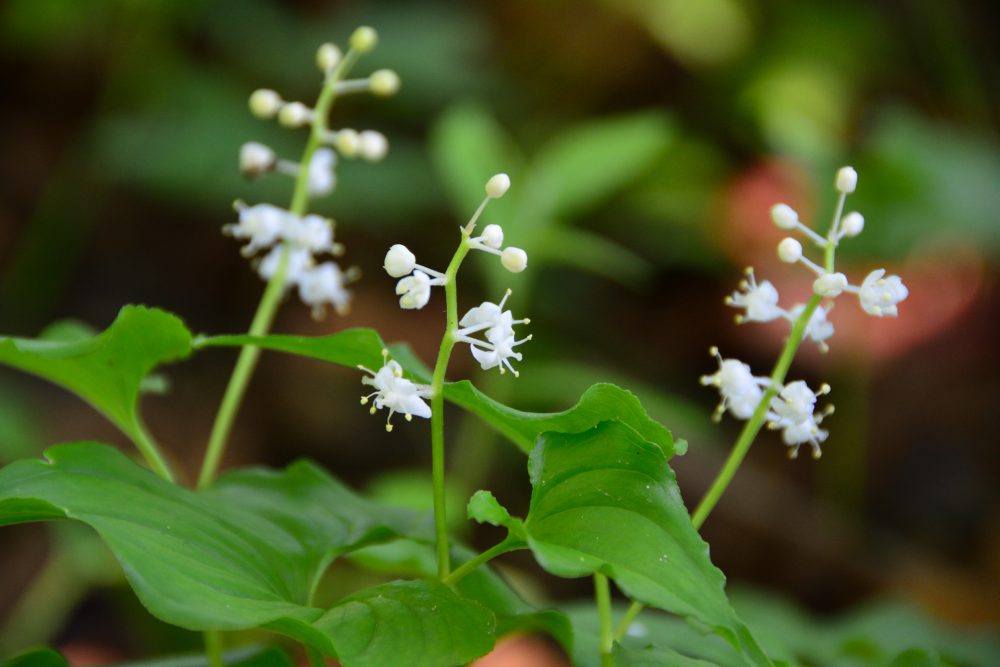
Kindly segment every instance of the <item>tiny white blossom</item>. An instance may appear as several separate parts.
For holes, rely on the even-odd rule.
[[[249,99],[249,107],[252,113],[258,118],[267,119],[273,118],[277,114],[281,108],[283,101],[278,93],[269,89],[259,89],[253,92]]]
[[[864,280],[861,286],[857,290],[861,306],[868,314],[876,316],[897,316],[898,312],[896,305],[907,298],[908,291],[899,276],[893,275],[883,278],[886,269],[878,269],[871,272]]]
[[[502,227],[496,224],[488,224],[484,229],[479,239],[483,244],[490,248],[499,249],[502,245],[504,237],[504,233]]]
[[[530,324],[530,319],[515,320],[510,310],[502,309],[512,291],[508,290],[502,300],[497,304],[486,302],[469,310],[459,322],[460,329],[455,333],[455,341],[468,343],[473,356],[485,371],[498,366],[502,374],[509,369],[517,378],[519,374],[510,363],[510,358],[520,362],[523,356],[513,348],[532,339],[531,335],[516,341],[513,325]],[[485,341],[470,336],[485,330]]]
[[[792,229],[796,227],[799,222],[798,215],[796,211],[786,204],[780,203],[772,207],[771,212],[772,221],[780,228],[785,229]]]
[[[330,220],[314,214],[309,214],[302,218],[292,217],[287,221],[281,236],[287,241],[297,247],[305,249],[315,254],[325,252],[336,253],[337,249],[333,241],[333,228]]]
[[[285,272],[284,282],[286,287],[297,285],[305,274],[314,264],[313,256],[306,248],[288,248],[288,259]],[[278,244],[261,260],[258,266],[258,274],[265,280],[269,280],[276,274],[284,247]]]
[[[378,40],[378,35],[374,28],[366,26],[361,26],[356,29],[349,38],[349,44],[352,49],[361,54],[369,52],[373,50],[377,44]]]
[[[388,69],[375,70],[368,78],[370,90],[374,95],[387,97],[396,93],[400,86],[400,79],[395,71]]]
[[[859,212],[851,212],[844,216],[841,221],[841,226],[839,234],[841,238],[846,237],[854,237],[858,235],[863,231],[864,225],[864,218]]]
[[[238,203],[239,211],[239,220],[238,224],[223,226],[223,232],[238,239],[251,241],[240,250],[244,256],[249,256],[261,249],[270,246],[280,238],[288,223],[294,216],[288,211],[270,204],[259,204],[248,207]]]
[[[835,182],[835,189],[843,194],[849,194],[854,192],[856,188],[858,180],[858,174],[852,167],[846,166],[837,171]]]
[[[819,445],[828,438],[828,431],[819,428],[819,424],[823,421],[824,414],[819,414],[799,423],[787,425],[782,431],[782,438],[785,444],[790,447],[789,458],[797,458],[799,446],[809,443],[812,449],[812,455],[814,459],[819,459],[823,453]]]
[[[402,368],[396,361],[388,359],[388,350],[383,350],[384,365],[377,371],[373,371],[363,366],[358,367],[373,377],[362,377],[362,383],[375,388],[374,392],[361,398],[361,404],[365,405],[374,397],[374,402],[370,410],[373,415],[378,409],[389,408],[389,413],[386,423],[386,430],[392,432],[391,418],[397,412],[402,413],[408,422],[414,417],[431,418],[431,410],[423,399],[430,397],[432,393],[430,387],[415,383],[403,377]]]
[[[755,279],[752,267],[746,270],[747,279],[740,282],[740,290],[725,298],[725,304],[733,307],[746,309],[745,315],[737,315],[737,323],[749,321],[762,322],[768,322],[784,315],[784,310],[778,306],[779,295],[775,287],[770,282],[765,280],[758,284]]]
[[[494,199],[502,197],[507,191],[511,184],[509,176],[504,173],[498,173],[491,177],[486,184],[485,189],[489,198]]]
[[[702,376],[700,381],[702,385],[716,387],[720,392],[722,399],[716,409],[712,419],[718,420],[726,410],[738,419],[750,419],[763,397],[763,388],[771,384],[768,378],[754,377],[748,365],[736,359],[723,359],[715,346],[710,351],[718,359],[719,369],[715,374]]]
[[[303,103],[299,102],[291,102],[283,105],[278,113],[278,119],[281,124],[287,127],[294,128],[301,127],[310,122],[313,116],[313,111]]]
[[[799,261],[802,257],[802,247],[800,242],[795,239],[790,237],[786,237],[778,244],[778,256],[781,261],[787,263],[794,263]]]
[[[829,392],[829,386],[824,384],[818,392],[813,392],[804,381],[798,380],[785,385],[776,397],[772,400],[771,407],[772,411],[769,415],[773,423],[782,428],[787,425],[800,423],[812,417],[818,396]]]
[[[432,279],[428,274],[420,270],[414,270],[412,274],[399,280],[396,286],[395,293],[400,296],[399,303],[402,309],[421,309],[429,302],[432,284]]]
[[[377,162],[382,160],[386,156],[389,147],[387,138],[382,133],[372,130],[366,130],[358,133],[358,139],[359,143],[357,151],[362,158],[370,162]]]
[[[334,169],[336,165],[336,154],[331,148],[320,148],[315,151],[309,164],[307,178],[307,187],[309,195],[313,197],[325,196],[333,190],[336,184],[336,175]]]
[[[321,72],[329,74],[333,71],[340,62],[342,58],[342,52],[334,43],[324,43],[318,49],[316,55],[316,62]]]
[[[312,314],[315,319],[320,319],[324,314],[326,304],[331,304],[339,316],[348,313],[352,293],[345,288],[347,277],[337,264],[333,262],[325,262],[320,265],[303,271],[298,281],[298,289],[301,300],[306,304],[312,306]]]

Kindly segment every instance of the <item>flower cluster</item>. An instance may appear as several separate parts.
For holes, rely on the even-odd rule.
[[[334,261],[320,261],[320,255],[340,256],[344,247],[333,240],[333,221],[317,215],[305,214],[307,199],[330,194],[337,183],[335,169],[339,156],[347,158],[360,157],[375,162],[385,157],[389,143],[381,133],[369,130],[358,132],[352,129],[330,130],[327,126],[327,113],[336,95],[365,91],[382,96],[392,95],[399,88],[399,77],[390,70],[378,70],[365,79],[343,80],[344,75],[360,54],[371,51],[377,43],[377,35],[373,29],[361,26],[350,37],[350,50],[344,55],[334,44],[324,44],[317,50],[316,61],[325,78],[322,91],[314,109],[300,102],[286,101],[274,90],[259,89],[250,96],[249,107],[254,116],[265,119],[276,118],[283,126],[295,128],[310,125],[311,136],[302,163],[282,159],[269,147],[258,142],[247,142],[240,148],[239,165],[243,175],[254,177],[273,172],[296,178],[296,190],[291,211],[268,204],[247,205],[237,201],[238,223],[224,226],[224,232],[247,243],[241,251],[249,258],[262,250],[269,250],[256,264],[258,273],[268,282],[281,275],[284,289],[296,288],[303,302],[311,306],[314,318],[322,317],[328,304],[339,314],[347,312],[352,294],[344,287],[359,276],[356,268],[344,270]]]
[[[789,457],[796,458],[801,444],[810,444],[814,459],[821,456],[820,444],[828,438],[828,432],[819,428],[824,418],[834,411],[831,405],[819,413],[815,413],[817,397],[830,392],[830,386],[825,384],[814,393],[803,380],[773,387],[776,391],[769,404],[765,417],[770,428],[782,430],[782,439],[789,448]],[[702,376],[700,384],[717,387],[722,397],[713,417],[717,422],[725,411],[742,420],[750,419],[765,397],[765,390],[773,385],[771,378],[754,376],[748,365],[736,359],[723,359],[716,347],[709,352],[718,359],[719,367],[715,374]]]
[[[530,340],[531,334],[520,340],[515,340],[514,325],[531,323],[529,319],[514,320],[510,310],[502,310],[511,292],[509,288],[500,303],[484,302],[480,305],[469,310],[458,323],[460,327],[454,335],[455,341],[469,343],[471,353],[484,370],[498,367],[501,374],[508,370],[516,377],[520,375],[510,362],[511,358],[521,362],[522,355],[514,351],[514,347]],[[485,340],[472,337],[471,334],[484,332]]]
[[[371,415],[381,408],[388,408],[389,412],[386,423],[386,431],[392,432],[391,418],[397,412],[402,413],[407,421],[412,420],[413,415],[424,418],[430,418],[431,410],[424,400],[431,395],[430,387],[415,383],[403,377],[402,368],[399,363],[388,358],[389,352],[383,348],[383,365],[377,372],[362,366],[358,367],[372,376],[362,378],[363,384],[373,387],[375,391],[361,398],[360,403],[364,406],[374,399],[370,411]]]
[[[844,200],[857,188],[857,173],[852,167],[844,167],[838,171],[835,184],[839,197],[832,225],[825,237],[803,224],[794,210],[786,204],[777,204],[771,210],[772,221],[781,229],[798,231],[824,252],[822,266],[805,257],[801,243],[793,237],[785,237],[777,246],[778,257],[785,263],[801,263],[816,275],[812,283],[813,298],[806,304],[799,303],[788,309],[780,307],[778,290],[767,280],[758,282],[752,268],[746,269],[746,277],[739,285],[739,289],[726,297],[725,304],[743,311],[736,316],[737,323],[788,320],[794,332],[815,342],[824,353],[834,332],[833,324],[827,320],[835,298],[845,292],[857,295],[861,308],[872,316],[897,316],[899,305],[909,294],[898,275],[885,276],[885,268],[872,271],[859,286],[851,285],[846,275],[835,270],[835,251],[841,240],[859,235],[864,227],[864,217],[856,211],[843,215]],[[815,393],[801,380],[782,385],[780,375],[773,379],[753,376],[748,365],[735,359],[723,360],[714,347],[713,354],[719,357],[719,369],[715,374],[702,377],[702,384],[718,387],[722,398],[715,414],[717,420],[726,410],[739,419],[749,420],[761,409],[770,428],[781,430],[784,442],[791,448],[790,453],[794,458],[800,445],[808,443],[818,459],[821,445],[828,433],[819,427],[824,417],[832,413],[832,406],[817,414],[815,408],[817,397],[830,391],[825,384]],[[767,400],[767,408],[760,407]]]
[[[240,252],[249,258],[261,250],[270,249],[257,264],[258,274],[265,280],[273,279],[284,261],[284,285],[286,289],[296,287],[303,302],[312,307],[314,317],[322,317],[328,303],[341,315],[349,309],[351,295],[344,285],[357,278],[355,268],[344,271],[333,261],[318,262],[316,257],[325,254],[340,256],[343,252],[343,246],[335,242],[333,221],[313,214],[300,217],[284,209],[268,204],[246,205],[238,201],[235,206],[239,214],[239,223],[224,226],[223,232],[238,239],[249,241]]]

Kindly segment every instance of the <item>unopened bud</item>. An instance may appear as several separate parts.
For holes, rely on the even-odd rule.
[[[841,220],[841,228],[843,236],[850,237],[854,237],[861,233],[864,227],[864,218],[859,212],[850,212]]]
[[[802,247],[799,241],[791,237],[787,237],[779,243],[777,251],[781,261],[788,263],[796,263],[802,256]]]
[[[277,114],[283,103],[281,98],[277,92],[267,89],[258,89],[249,97],[249,107],[253,115],[259,118],[266,119],[272,118]]]
[[[330,43],[324,43],[318,49],[316,55],[316,61],[320,70],[325,73],[330,73],[340,62],[342,58],[341,50],[334,44]]]
[[[356,29],[352,34],[349,40],[350,47],[357,52],[361,54],[370,52],[376,47],[378,39],[377,32],[372,28],[367,26],[363,26]]]
[[[495,199],[502,197],[506,193],[510,186],[510,179],[508,175],[504,173],[498,173],[489,179],[485,187],[486,192],[489,197]]]
[[[844,194],[849,194],[854,192],[857,186],[858,176],[856,171],[852,167],[846,166],[838,170],[835,182],[835,186],[838,191]]]
[[[239,165],[241,173],[249,177],[255,177],[272,170],[275,166],[276,158],[274,151],[265,145],[257,142],[247,142],[241,146],[239,158]]]
[[[796,211],[786,204],[781,203],[772,207],[771,212],[771,217],[773,221],[779,228],[786,229],[791,229],[795,227],[799,220]]]
[[[366,130],[358,133],[358,139],[359,143],[358,152],[361,157],[370,162],[377,162],[381,160],[386,156],[388,149],[388,142],[386,138],[382,133],[371,130]]]
[[[525,251],[519,248],[513,247],[508,247],[503,250],[501,256],[501,263],[507,270],[515,273],[519,273],[525,270],[527,266],[528,257]]]
[[[379,96],[387,97],[396,93],[400,86],[400,79],[395,71],[388,69],[381,69],[372,73],[369,77],[369,86],[372,93]]]
[[[394,278],[400,278],[412,272],[415,266],[416,260],[415,255],[405,246],[401,244],[396,244],[391,246],[385,257],[384,264],[384,268],[389,275]]]
[[[502,227],[496,224],[490,224],[485,227],[481,236],[483,243],[490,248],[499,249],[503,242],[504,235]]]
[[[357,156],[360,149],[360,141],[359,134],[353,129],[346,128],[337,132],[334,145],[338,152],[343,156],[347,158],[352,158]]]
[[[302,127],[310,121],[312,117],[312,111],[304,104],[300,102],[292,102],[283,106],[278,114],[278,119],[281,124],[287,127],[294,128]]]

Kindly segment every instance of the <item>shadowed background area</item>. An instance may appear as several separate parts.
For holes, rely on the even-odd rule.
[[[864,234],[841,245],[838,267],[856,284],[878,266],[901,275],[911,291],[896,320],[868,318],[848,297],[830,315],[837,330],[826,355],[805,344],[791,377],[832,384],[835,408],[822,460],[787,461],[779,436],[764,432],[702,533],[733,586],[755,585],[819,614],[839,613],[878,597],[900,597],[937,619],[965,626],[1000,623],[1000,453],[997,448],[1000,222],[996,8],[985,3],[633,0],[480,3],[223,0],[8,0],[0,6],[0,315],[4,335],[32,336],[52,321],[71,317],[104,329],[124,303],[144,303],[178,313],[196,333],[244,332],[264,286],[220,227],[233,220],[233,199],[287,205],[292,181],[278,174],[250,183],[239,176],[235,159],[243,141],[261,141],[296,160],[306,135],[251,116],[245,100],[259,86],[311,103],[320,85],[313,54],[322,41],[344,42],[356,24],[376,26],[381,42],[357,73],[390,66],[400,74],[403,88],[392,100],[346,97],[335,105],[331,126],[380,130],[390,138],[390,155],[380,164],[341,160],[334,194],[314,203],[314,210],[336,218],[346,263],[362,269],[351,314],[316,322],[296,298],[283,305],[274,331],[318,335],[353,326],[373,326],[388,340],[406,340],[430,363],[443,327],[443,297],[437,293],[424,311],[401,311],[380,263],[389,244],[404,243],[428,266],[443,269],[489,175],[506,170],[514,186],[483,218],[504,225],[508,242],[529,251],[529,270],[514,277],[480,256],[463,266],[459,308],[497,300],[511,286],[510,308],[532,320],[519,380],[485,373],[458,349],[449,373],[520,409],[567,408],[589,384],[606,379],[633,390],[652,414],[691,444],[687,455],[672,461],[690,508],[711,482],[740,426],[727,416],[717,427],[709,420],[717,397],[697,380],[714,369],[710,344],[767,375],[788,331],[784,325],[735,325],[723,301],[750,264],[792,303],[810,289],[802,272],[779,264],[773,250],[782,235],[768,220],[771,204],[786,201],[813,227],[825,232],[834,204],[833,174],[844,163],[856,166],[861,179],[847,206],[866,215]],[[391,435],[358,404],[358,373],[289,357],[264,355],[236,424],[225,465],[283,465],[305,455],[354,485],[404,504],[429,505],[427,423],[399,424]],[[197,646],[198,636],[162,626],[142,613],[104,549],[78,527],[22,526],[0,531],[0,646],[5,651],[45,640],[107,660]],[[38,454],[49,443],[86,439],[125,444],[125,438],[78,400],[41,382],[0,368],[0,463]],[[187,480],[193,480],[235,353],[211,350],[163,371],[168,391],[144,400],[145,418]],[[523,455],[456,411],[448,419],[455,530],[484,547],[498,535],[466,526],[461,509],[471,490],[489,487],[510,510],[524,514],[530,492]],[[502,561],[531,594],[542,600],[587,595],[590,582],[552,581],[516,555]],[[370,582],[347,564],[334,566],[326,584],[331,599]]]

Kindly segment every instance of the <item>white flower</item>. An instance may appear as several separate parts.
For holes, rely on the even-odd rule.
[[[294,246],[306,249],[312,253],[333,252],[337,251],[333,242],[333,231],[331,221],[318,215],[311,214],[301,218],[292,217],[287,223],[282,235],[284,239]]]
[[[835,187],[837,191],[843,194],[849,194],[854,192],[856,188],[858,180],[858,175],[855,169],[849,166],[845,166],[838,170],[835,181]]]
[[[528,258],[527,253],[522,249],[514,247],[506,247],[501,254],[501,263],[507,270],[513,273],[519,273],[523,271],[527,268]]]
[[[294,128],[301,127],[313,120],[313,110],[300,102],[291,102],[283,105],[278,113],[278,119],[281,124],[287,127]]]
[[[798,225],[799,221],[798,215],[796,211],[786,204],[780,203],[772,207],[771,212],[772,221],[780,228],[785,229],[793,229]]]
[[[371,414],[375,414],[376,410],[384,408],[390,409],[386,424],[386,431],[392,431],[391,417],[397,412],[401,412],[409,422],[413,416],[424,418],[431,418],[431,410],[423,399],[431,396],[430,387],[414,383],[402,376],[402,368],[397,362],[388,359],[388,350],[383,350],[384,365],[376,372],[362,366],[358,367],[373,377],[362,377],[362,383],[374,388],[375,392],[361,398],[361,404],[365,405],[374,397],[374,402],[370,410]]]
[[[316,63],[322,73],[330,74],[342,60],[342,52],[335,44],[329,43],[324,43],[318,49],[316,55]]]
[[[278,93],[269,89],[258,89],[249,97],[249,107],[252,113],[258,118],[267,119],[273,118],[281,108],[283,101]]]
[[[380,69],[370,74],[368,80],[370,89],[373,94],[379,96],[390,96],[396,93],[400,86],[400,79],[395,71],[388,69]]]
[[[312,267],[314,263],[313,257],[307,249],[301,248],[288,248],[288,259],[285,272],[284,282],[286,287],[298,284],[308,269]],[[269,281],[276,273],[284,247],[279,245],[274,247],[261,261],[258,266],[258,273],[265,280]]]
[[[420,270],[414,270],[413,274],[399,280],[396,286],[396,294],[400,296],[399,303],[402,309],[419,309],[424,307],[429,301],[432,284],[432,278],[426,273]]]
[[[332,191],[336,183],[336,176],[334,170],[336,163],[336,154],[331,148],[319,148],[314,153],[308,167],[307,187],[309,195],[313,197],[325,196]]]
[[[778,244],[778,256],[781,261],[787,263],[794,263],[799,261],[802,257],[802,244],[795,239],[790,237],[786,237]]]
[[[735,359],[722,359],[717,348],[713,347],[710,352],[718,359],[719,369],[715,374],[702,376],[700,384],[719,388],[722,399],[716,409],[713,419],[718,420],[727,409],[735,417],[741,419],[750,419],[763,397],[763,388],[771,384],[767,378],[760,378],[753,376],[750,367],[746,364]]]
[[[502,227],[496,224],[490,224],[485,226],[481,235],[477,240],[487,247],[498,249],[502,246],[504,235]]]
[[[821,414],[796,424],[786,426],[782,432],[782,440],[790,447],[789,458],[797,458],[799,446],[808,443],[812,449],[812,455],[814,459],[819,459],[822,454],[820,444],[826,440],[829,432],[818,427],[825,415]]]
[[[251,241],[242,250],[243,256],[249,256],[261,249],[269,246],[276,242],[282,234],[289,220],[295,218],[290,212],[269,204],[259,204],[248,207],[239,204],[239,223],[223,227],[224,232],[238,239]]]
[[[864,280],[858,292],[860,303],[866,313],[876,316],[897,316],[898,312],[896,305],[907,298],[908,291],[899,276],[893,275],[883,278],[886,269],[878,269],[871,272]]]
[[[491,177],[486,184],[485,190],[489,198],[494,199],[502,197],[507,191],[511,184],[509,176],[504,173],[498,173]]]
[[[747,278],[738,285],[742,291],[735,292],[724,300],[727,305],[739,308],[746,308],[746,315],[737,315],[737,322],[741,323],[747,321],[768,322],[784,315],[785,311],[777,305],[779,298],[777,290],[770,282],[765,280],[757,284],[752,267],[746,270]]]
[[[805,332],[805,336],[818,344],[820,351],[825,352],[829,349],[825,341],[834,335],[834,325],[826,319],[830,309],[819,306],[816,307],[807,324]],[[792,326],[805,309],[805,304],[798,304],[788,311],[786,316]]]
[[[382,133],[371,130],[366,130],[358,133],[358,138],[359,144],[357,153],[364,159],[370,162],[377,162],[382,160],[386,156],[389,147],[387,139]]]
[[[325,262],[320,265],[302,272],[298,281],[299,296],[304,303],[312,306],[312,313],[315,319],[319,319],[325,314],[325,304],[331,304],[338,315],[345,315],[349,308],[352,293],[345,288],[347,277],[337,264],[333,262]]]
[[[349,47],[360,54],[369,52],[373,50],[377,44],[378,40],[378,34],[374,29],[368,26],[363,26],[356,28],[349,39]]]
[[[531,335],[516,341],[513,325],[530,323],[529,319],[515,320],[510,310],[502,310],[512,291],[508,290],[499,304],[486,302],[469,310],[459,321],[460,328],[455,334],[455,341],[468,343],[473,356],[485,371],[498,366],[502,374],[509,369],[517,378],[519,374],[510,363],[510,358],[520,362],[523,356],[513,348],[532,339]],[[485,330],[485,342],[470,335]]]
[[[854,237],[858,235],[863,231],[864,225],[864,218],[859,212],[851,212],[844,216],[841,222],[841,228],[839,234],[840,238],[847,237]]]

